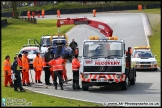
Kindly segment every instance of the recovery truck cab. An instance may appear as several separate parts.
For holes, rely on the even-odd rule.
[[[122,90],[127,90],[128,85],[134,85],[136,80],[136,73],[134,68],[131,64],[131,47],[128,47],[128,51],[126,52],[125,48],[125,44],[124,40],[119,40],[118,37],[115,36],[109,37],[106,39],[99,39],[99,37],[97,36],[89,36],[91,37],[87,40],[85,40],[83,41],[81,61],[80,74],[82,85],[83,92],[84,91],[88,90],[89,86],[98,86],[107,85],[111,83],[118,84],[119,84]]]

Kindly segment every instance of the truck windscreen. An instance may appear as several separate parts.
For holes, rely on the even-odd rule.
[[[123,49],[122,44],[121,42],[111,41],[112,42],[108,41],[92,41],[94,42],[90,41],[92,42],[88,41],[90,42],[86,42],[84,43],[83,56],[86,57],[122,57],[123,55]]]

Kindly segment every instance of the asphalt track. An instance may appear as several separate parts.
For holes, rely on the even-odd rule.
[[[48,89],[43,86],[45,84],[35,84],[34,83],[32,87],[24,87],[27,89],[37,92],[50,95],[61,97],[69,98],[73,99],[93,102],[97,103],[110,102],[115,102],[115,104],[119,102],[143,102],[148,103],[148,102],[152,103],[159,102],[159,105],[161,105],[161,78],[160,76],[161,70],[157,70],[159,71],[137,71],[137,73],[136,84],[128,87],[128,90],[124,91],[121,90],[117,85],[113,85],[104,87],[95,87],[97,86],[90,87],[89,91],[75,90],[72,89],[72,82],[68,82],[68,84],[64,84],[64,90],[60,90],[59,86],[57,91],[56,91],[52,85]],[[126,48],[130,46],[131,47],[142,45],[149,45],[148,42],[146,35],[146,28],[143,26],[146,26],[143,19],[142,14],[138,13],[99,13],[98,12],[97,17],[92,17],[92,14],[73,14],[61,15],[62,18],[68,18],[82,17],[86,16],[87,18],[104,22],[108,24],[113,30],[113,36],[117,36],[121,39],[125,40],[126,46]],[[79,54],[81,55],[82,50],[81,52],[82,44],[83,40],[88,38],[88,37],[93,35],[98,36],[104,37],[99,31],[93,28],[86,25],[80,25],[75,27],[67,33],[67,34],[69,38],[69,44],[73,38],[74,38],[77,43],[78,41],[79,49]],[[67,74],[68,78],[72,78],[71,64],[69,63],[68,62],[66,66],[67,70]],[[39,18],[40,20],[44,19],[56,19],[56,15],[49,15],[44,18]],[[42,72],[41,79],[44,83],[44,72]],[[35,74],[33,70],[31,71],[33,79]]]

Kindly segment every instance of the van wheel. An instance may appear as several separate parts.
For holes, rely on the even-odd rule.
[[[128,76],[125,81],[121,82],[121,84],[120,85],[122,90],[127,90],[128,84]]]
[[[82,82],[82,87],[83,91],[88,91],[89,87],[87,84]]]

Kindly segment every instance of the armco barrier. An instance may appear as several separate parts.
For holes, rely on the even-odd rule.
[[[21,19],[28,22],[32,23],[37,24],[37,19],[35,18],[19,18]]]
[[[1,19],[1,28],[2,28],[8,25],[7,19],[3,19],[2,21]]]
[[[96,8],[97,12],[102,12],[111,11],[115,11],[130,10],[138,10],[138,5],[128,5],[126,6],[114,6],[100,7],[96,7],[95,10]],[[67,14],[82,13],[92,13],[92,11],[94,8],[80,8],[82,9],[62,9],[60,10],[61,14]],[[143,10],[145,8],[146,9],[161,8],[161,4],[148,4],[144,7],[144,5],[142,5]],[[45,10],[45,15],[55,15],[57,14],[57,10],[55,9],[51,10],[53,9],[49,10]],[[12,17],[12,12],[7,12],[5,13],[1,13],[1,17]],[[21,11],[21,16],[27,16],[27,11],[23,11],[22,13]],[[41,16],[41,13],[40,14]]]

